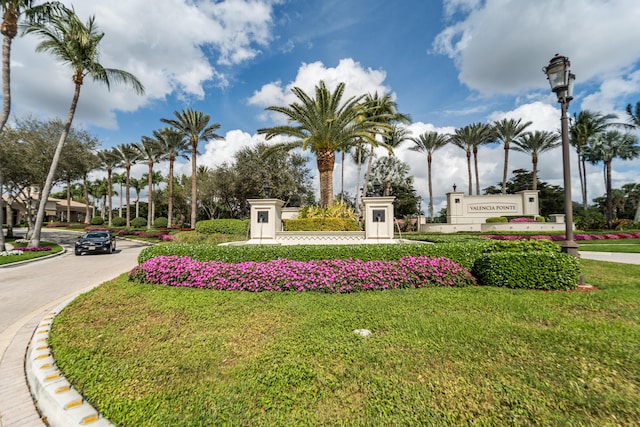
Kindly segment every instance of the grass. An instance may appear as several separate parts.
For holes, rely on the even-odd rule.
[[[581,251],[617,252],[626,253],[640,253],[640,239],[621,239],[617,240],[609,239],[607,240],[601,240],[579,241],[578,243],[580,252]]]
[[[55,243],[42,241],[39,246],[47,246],[52,247],[50,251],[25,252],[21,255],[0,256],[0,265],[4,265],[34,259],[41,258],[53,254],[60,252],[64,249],[61,246]],[[12,244],[14,247],[14,249],[19,249],[19,245],[14,244],[14,239],[7,239],[6,242]]]
[[[480,287],[460,288],[435,288],[350,294],[222,292],[141,285],[128,282],[124,275],[77,299],[54,320],[51,343],[57,363],[83,395],[116,425],[157,426],[244,425],[586,425],[634,425],[640,418],[640,266],[582,260],[587,282],[602,289],[596,292],[543,292]],[[362,327],[373,331],[368,339],[353,333]]]

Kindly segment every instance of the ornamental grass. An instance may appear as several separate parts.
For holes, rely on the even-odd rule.
[[[268,291],[314,291],[332,293],[345,293],[366,290],[377,290],[442,286],[448,287],[472,285],[476,283],[469,271],[447,258],[441,257],[408,256],[395,261],[366,261],[350,259],[336,259],[301,261],[286,259],[279,259],[262,262],[251,262],[229,263],[214,261],[198,261],[188,257],[170,256],[159,256],[145,261],[130,272],[130,280],[142,283],[149,283],[169,286],[257,292]]]

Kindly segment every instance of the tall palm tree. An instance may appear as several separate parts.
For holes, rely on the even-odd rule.
[[[316,156],[320,182],[320,205],[325,207],[331,205],[333,198],[333,172],[335,164],[335,152],[351,145],[359,138],[375,145],[375,131],[383,125],[367,118],[358,119],[363,111],[360,102],[364,96],[350,98],[342,102],[345,87],[345,83],[339,83],[333,93],[330,92],[322,80],[315,88],[315,98],[311,97],[298,87],[294,87],[292,91],[299,101],[285,107],[271,106],[266,109],[284,114],[291,124],[259,129],[258,133],[265,134],[267,140],[279,135],[294,137],[292,141],[280,144],[272,148],[272,152],[279,151],[289,151],[295,148],[312,151]]]
[[[106,170],[107,174],[108,196],[108,225],[111,226],[112,222],[112,176],[113,169],[120,167],[122,164],[122,159],[115,154],[113,150],[108,149],[106,150],[102,150],[97,153],[99,159],[101,164],[101,168]]]
[[[154,138],[161,144],[163,152],[164,152],[169,162],[168,191],[168,227],[172,228],[173,208],[173,194],[174,166],[175,160],[180,157],[189,160],[189,158],[186,154],[189,148],[189,142],[184,134],[184,133],[171,128],[164,128],[153,132]]]
[[[132,144],[120,144],[114,148],[114,152],[122,161],[122,165],[125,169],[126,177],[125,181],[126,193],[126,227],[130,227],[130,198],[131,178],[130,174],[131,168],[139,159],[138,151],[133,148]],[[136,217],[138,216],[138,212],[136,212]]]
[[[527,132],[514,141],[511,149],[531,155],[532,161],[533,176],[532,181],[532,190],[537,190],[537,168],[539,155],[552,149],[557,147],[561,144],[560,135],[554,132],[542,131],[537,131],[533,132]]]
[[[0,133],[2,133],[10,115],[11,103],[10,67],[11,61],[11,52],[12,42],[18,33],[18,22],[21,17],[25,16],[29,22],[40,22],[46,20],[54,13],[65,7],[57,2],[46,2],[37,6],[33,0],[0,0],[0,9],[3,15],[0,31],[3,37],[2,61],[3,97],[2,110],[0,118]],[[0,232],[0,252],[5,250],[5,242],[4,233]],[[2,166],[0,163],[0,190],[4,185]],[[4,222],[3,218],[4,212],[0,208],[0,225]]]
[[[153,212],[151,208],[152,204],[153,182],[153,165],[157,162],[163,160],[164,153],[161,144],[156,140],[149,137],[143,136],[140,143],[133,144],[133,148],[138,152],[139,159],[147,162],[148,168],[148,172],[147,176],[148,180],[148,198],[147,221],[147,228],[151,230],[153,223]]]
[[[123,171],[123,173],[112,173],[112,180],[114,184],[119,184],[119,199],[118,216],[122,218],[123,204],[124,206],[123,200],[124,194],[123,187],[126,181],[126,175]]]
[[[611,227],[613,218],[612,189],[612,160],[616,158],[627,160],[635,158],[640,155],[640,146],[638,146],[638,137],[629,133],[624,133],[617,130],[610,130],[603,133],[598,134],[589,140],[588,144],[585,150],[585,156],[587,160],[593,164],[602,161],[604,165],[606,193],[606,204],[607,202],[606,217],[607,225]]]
[[[504,159],[503,176],[501,193],[506,195],[506,185],[508,173],[508,160],[510,147],[510,143],[519,137],[525,132],[526,128],[533,123],[529,121],[523,123],[521,119],[507,119],[505,118],[500,120],[494,121],[493,125],[497,138],[503,143],[504,153]]]
[[[109,89],[113,81],[129,85],[139,94],[144,94],[144,87],[133,74],[118,69],[106,68],[98,62],[99,58],[99,44],[105,33],[98,32],[95,22],[94,17],[90,17],[86,24],[81,21],[73,10],[65,10],[60,14],[53,17],[47,22],[41,23],[33,23],[27,27],[26,33],[32,33],[43,39],[35,50],[49,52],[55,56],[63,63],[70,65],[73,71],[72,79],[75,86],[74,93],[65,126],[58,142],[44,187],[41,192],[34,233],[30,242],[30,246],[35,247],[39,245],[40,239],[40,232],[44,218],[46,204],[53,182],[63,146],[72,124],[79,98],[82,85],[85,77],[90,76],[93,80],[105,84]]]
[[[130,178],[130,187],[133,188],[136,193],[135,206],[136,207],[135,216],[136,218],[139,217],[139,204],[140,194],[142,190],[146,185],[144,179],[142,179]]]
[[[478,167],[477,158],[478,146],[495,141],[495,133],[491,125],[483,123],[475,123],[461,128],[457,129],[450,139],[452,143],[466,152],[468,175],[468,187],[469,195],[472,195],[473,191],[471,167],[471,157],[473,152],[475,169],[476,187],[476,194],[479,195],[480,189]]]
[[[590,138],[596,135],[604,132],[612,126],[617,125],[611,121],[618,118],[616,114],[602,114],[584,110],[575,115],[570,128],[570,142],[575,148],[578,155],[578,169],[580,180],[583,205],[583,209],[587,209],[588,200],[587,195],[586,161],[585,152],[586,147]]]
[[[438,132],[432,131],[430,132],[426,132],[416,137],[410,139],[413,141],[414,145],[410,147],[410,150],[427,154],[428,179],[429,201],[429,216],[432,220],[434,217],[433,197],[432,182],[432,157],[434,152],[448,144],[450,141],[450,136]]]
[[[626,108],[626,110],[630,124],[635,128],[640,128],[640,102],[637,102],[635,106],[635,111],[634,113],[632,104],[628,104]]]
[[[219,140],[224,138],[215,133],[221,126],[217,123],[209,124],[210,116],[199,111],[188,109],[184,109],[181,113],[177,111],[173,112],[177,119],[168,119],[162,118],[161,121],[168,124],[189,138],[191,149],[191,164],[192,168],[191,193],[191,228],[195,228],[197,217],[197,180],[195,179],[197,172],[197,162],[198,146],[200,141]]]
[[[360,115],[358,119],[381,124],[378,127],[374,126],[372,130],[372,137],[370,140],[370,149],[367,167],[365,174],[363,189],[365,192],[368,187],[374,158],[374,150],[378,144],[375,141],[376,135],[381,134],[386,144],[388,140],[394,141],[392,135],[393,129],[392,125],[396,123],[408,124],[411,123],[411,116],[401,113],[397,109],[397,104],[393,99],[390,94],[385,94],[381,97],[377,92],[373,95],[369,94],[365,96]],[[391,147],[387,146],[390,155],[392,153]]]

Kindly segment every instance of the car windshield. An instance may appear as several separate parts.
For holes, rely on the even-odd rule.
[[[85,234],[85,238],[105,238],[109,235],[107,233],[103,232],[94,232],[90,233]]]

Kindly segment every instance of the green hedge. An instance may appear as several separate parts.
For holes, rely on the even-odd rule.
[[[130,221],[131,227],[136,228],[142,228],[147,226],[147,221],[145,218],[139,217],[137,217]]]
[[[531,251],[552,252],[560,252],[561,248],[558,244],[550,240],[544,239],[538,240],[526,240],[508,241],[490,240],[485,246],[485,252],[527,252]]]
[[[166,228],[168,225],[168,218],[164,217],[158,217],[153,221],[154,228]]]
[[[498,217],[492,217],[486,218],[486,223],[507,223],[508,221],[509,220],[505,217],[502,216]]]
[[[483,255],[477,259],[471,271],[481,285],[525,289],[562,290],[575,288],[579,282],[580,266],[578,258],[564,253],[552,252],[534,251],[530,252],[491,252]]]
[[[229,219],[215,219],[211,220],[204,220],[196,223],[196,231],[203,234],[223,234],[246,235],[249,224],[249,220]]]
[[[126,219],[122,217],[118,216],[116,216],[112,218],[112,225],[118,227],[122,227],[126,225]]]
[[[91,218],[90,223],[92,225],[102,225],[104,224],[104,220],[103,218],[99,216],[94,216],[96,217]]]
[[[348,218],[304,218],[300,219],[287,219],[283,220],[285,231],[360,231],[359,225],[355,220]]]

